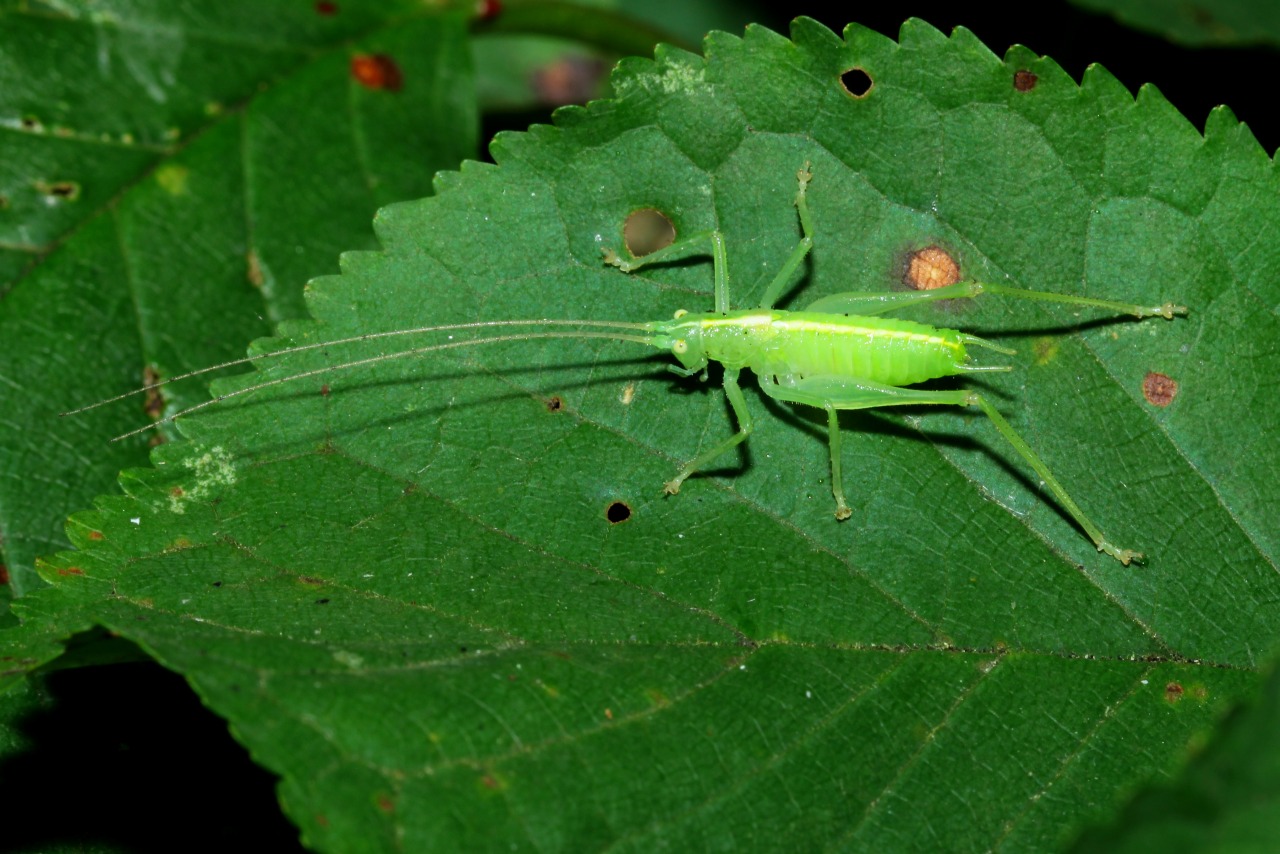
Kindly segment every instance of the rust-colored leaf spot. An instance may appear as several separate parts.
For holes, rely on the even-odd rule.
[[[305,584],[316,586],[320,586],[325,583],[323,579],[307,576],[298,576],[299,581]]]
[[[326,383],[322,385],[320,391],[321,396],[326,398],[330,395],[331,391],[330,385]]]
[[[93,541],[100,541],[104,539],[104,535],[99,531],[90,531],[88,534],[88,538]]]
[[[548,411],[553,413],[561,411],[565,405],[563,399],[558,396],[552,396],[546,400],[546,407]]]
[[[546,103],[556,105],[585,103],[599,94],[601,81],[609,68],[602,60],[580,56],[567,56],[543,66],[534,71],[531,80],[531,86],[538,97]]]
[[[499,789],[499,782],[494,776],[487,774],[481,778],[482,785],[489,789]]]
[[[1030,71],[1024,69],[1016,72],[1013,80],[1015,91],[1022,92],[1028,92],[1036,87],[1038,80],[1038,76]]]
[[[856,66],[841,73],[839,80],[841,86],[847,94],[856,99],[865,98],[871,91],[874,85],[874,81],[865,69]]]
[[[623,237],[627,249],[633,257],[637,258],[650,254],[667,246],[674,242],[676,231],[670,219],[664,213],[652,208],[645,208],[632,212],[627,218],[623,227]]]
[[[931,290],[957,283],[960,279],[960,267],[956,260],[948,251],[937,245],[931,245],[912,252],[907,256],[903,265],[903,282],[914,290]]]
[[[325,814],[315,814],[314,819],[317,825],[325,828],[329,827],[330,822]]]
[[[613,711],[609,708],[605,708],[604,712],[606,719],[611,720],[613,719]]]
[[[159,420],[163,412],[165,404],[161,391],[155,388],[149,388],[144,397],[143,408],[148,417]],[[160,382],[160,376],[157,370],[151,366],[145,366],[143,376],[143,386],[153,386]]]
[[[485,21],[495,19],[502,11],[502,3],[498,0],[477,0],[476,7],[476,15],[478,20]]]
[[[1144,378],[1142,386],[1145,399],[1151,404],[1158,407],[1166,407],[1170,405],[1176,396],[1179,388],[1178,383],[1167,375],[1156,372],[1148,372]]]
[[[326,0],[320,0],[314,3],[314,9],[316,13],[322,16],[330,16],[335,15],[338,11],[338,7],[337,3]]]
[[[1182,685],[1176,682],[1169,682],[1165,688],[1165,700],[1172,703],[1181,700],[1184,693],[1184,689]]]
[[[56,572],[61,576],[84,576],[85,572],[79,567],[67,567],[65,568],[59,568]]]
[[[0,210],[8,209],[10,205],[9,197],[0,194]]]
[[[364,88],[394,92],[400,91],[403,84],[403,75],[397,63],[390,57],[384,54],[358,55],[352,57],[350,65],[352,75]]]
[[[0,563],[0,585],[9,585],[11,578],[6,565]]]
[[[248,282],[256,288],[261,288],[265,282],[265,278],[262,269],[259,255],[255,250],[251,249],[246,254],[246,273]]]
[[[631,515],[631,509],[626,503],[619,501],[615,501],[608,506],[605,514],[608,521],[612,524],[619,524],[628,520]]]
[[[176,498],[182,498],[185,494],[185,490],[180,486],[173,486],[169,491],[170,496]]]
[[[378,809],[386,813],[390,813],[394,812],[395,804],[391,796],[380,792],[376,800]]]

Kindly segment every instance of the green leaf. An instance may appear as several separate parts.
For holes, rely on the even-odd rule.
[[[50,558],[41,572],[55,584],[14,603],[24,625],[3,642],[39,662],[68,634],[93,624],[124,635],[186,678],[264,765],[281,776],[281,800],[308,844],[323,850],[535,847],[544,849],[817,846],[878,850],[1058,847],[1115,812],[1132,789],[1175,772],[1224,704],[1251,692],[1280,625],[1273,442],[1278,292],[1267,232],[1280,214],[1273,163],[1225,109],[1213,113],[1203,138],[1152,89],[1135,98],[1096,66],[1079,87],[1051,62],[1014,47],[1002,62],[962,29],[949,38],[913,21],[896,42],[852,26],[843,39],[802,18],[789,41],[764,29],[709,37],[706,59],[670,49],[620,66],[613,101],[558,112],[556,125],[496,140],[493,165],[440,176],[435,198],[384,208],[375,223],[382,251],[344,254],[341,274],[311,283],[311,321],[289,323],[254,352],[428,324],[539,317],[647,320],[710,307],[711,266],[702,258],[625,275],[601,264],[600,248],[621,246],[628,213],[654,206],[684,235],[716,226],[726,234],[735,305],[752,305],[798,239],[795,171],[810,161],[815,250],[788,306],[840,291],[894,289],[913,250],[941,246],[971,278],[1147,303],[1174,299],[1192,307],[1188,319],[1137,322],[1000,299],[919,311],[915,319],[965,328],[1018,348],[1014,373],[984,375],[982,385],[1112,539],[1148,553],[1148,565],[1125,567],[1100,554],[1035,485],[989,424],[967,412],[847,417],[844,462],[854,519],[834,521],[822,412],[773,405],[747,389],[757,427],[743,456],[663,497],[660,487],[685,459],[733,430],[717,388],[664,373],[663,360],[624,342],[521,340],[384,361],[263,387],[181,420],[188,441],[163,446],[68,530],[79,551]],[[388,340],[367,340],[258,361],[258,373],[218,385],[227,392],[388,352]],[[1179,383],[1172,401],[1147,402],[1143,381],[1156,372]],[[863,98],[847,93],[840,75],[858,67],[873,85]],[[1183,702],[1167,701],[1169,682],[1186,687]]]
[[[474,152],[476,120],[463,18],[405,3],[343,2],[332,16],[323,4],[224,3],[200,6],[166,3],[36,3],[0,5],[0,121],[4,123],[0,179],[0,243],[7,259],[0,270],[14,275],[0,309],[0,413],[0,546],[17,594],[37,585],[34,557],[69,545],[62,531],[66,514],[112,487],[119,468],[146,462],[142,447],[109,446],[103,441],[146,418],[138,406],[58,421],[57,413],[137,387],[146,370],[167,377],[242,354],[245,341],[268,331],[268,322],[303,315],[302,286],[312,274],[333,269],[334,247],[376,246],[369,221],[380,204],[429,192],[429,174]],[[354,77],[353,64],[361,58],[382,57],[399,68],[399,88],[370,89]],[[185,406],[205,396],[201,387],[175,387],[170,406]]]
[[[1182,851],[1270,851],[1280,831],[1280,732],[1275,725],[1280,716],[1280,672],[1272,666],[1259,696],[1232,712],[1211,741],[1172,783],[1143,793],[1123,811],[1112,826],[1090,832],[1077,841],[1073,850],[1083,851],[1146,852],[1170,846]],[[1186,696],[1183,685],[1173,682],[1164,687],[1169,703],[1180,703]]]
[[[1163,36],[1175,42],[1196,46],[1280,45],[1280,8],[1267,0],[1218,0],[1211,4],[1188,3],[1181,0],[1072,0],[1076,5],[1091,11],[1110,15],[1127,25]]]

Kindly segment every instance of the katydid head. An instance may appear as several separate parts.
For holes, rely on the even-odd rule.
[[[700,315],[692,315],[685,309],[677,310],[671,320],[649,324],[654,333],[653,345],[670,351],[683,367],[682,374],[693,374],[707,367],[709,360],[706,354],[702,334],[703,326]]]

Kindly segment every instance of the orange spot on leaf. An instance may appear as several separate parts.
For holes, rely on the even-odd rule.
[[[403,76],[399,67],[392,58],[384,54],[375,55],[359,55],[352,57],[350,65],[352,75],[364,88],[394,92],[399,91],[403,84]]]
[[[81,569],[77,567],[68,567],[64,568],[58,568],[57,573],[61,576],[84,576],[85,572]]]

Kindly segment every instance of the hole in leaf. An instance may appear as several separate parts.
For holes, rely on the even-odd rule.
[[[558,396],[552,396],[546,400],[546,407],[548,411],[553,413],[562,410],[564,405],[563,399]]]
[[[80,185],[72,181],[57,181],[49,183],[37,181],[35,186],[37,191],[47,196],[52,200],[67,201],[75,201],[80,195]]]
[[[638,258],[652,253],[673,243],[676,235],[675,229],[669,218],[656,209],[647,208],[635,211],[629,215],[624,225],[623,234],[626,247],[632,256]]]
[[[1016,72],[1014,76],[1014,88],[1019,92],[1028,92],[1035,88],[1038,81],[1038,76],[1030,71],[1024,69]]]
[[[350,65],[352,75],[364,88],[394,92],[399,91],[403,84],[403,75],[395,61],[384,53],[375,55],[357,55],[352,57]]]
[[[1177,394],[1179,386],[1177,382],[1167,375],[1156,372],[1148,372],[1144,378],[1142,386],[1144,397],[1151,404],[1158,407],[1168,407]]]
[[[35,132],[43,132],[43,126],[39,119],[31,115],[24,115],[20,121],[21,125],[24,130]]]
[[[331,600],[328,598],[323,598],[315,600],[315,604],[322,605],[328,604]]]
[[[946,250],[935,244],[909,253],[904,260],[902,282],[914,290],[931,290],[954,284],[960,280],[960,268],[953,256]]]
[[[605,514],[608,521],[612,524],[619,524],[628,520],[631,515],[631,510],[628,505],[620,501],[615,501],[608,506]]]
[[[868,73],[860,67],[853,67],[843,72],[840,77],[840,82],[845,92],[856,99],[861,99],[866,97],[874,86],[874,82]]]

